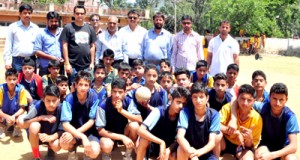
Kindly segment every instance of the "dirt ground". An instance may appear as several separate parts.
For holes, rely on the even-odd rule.
[[[251,76],[253,71],[258,70],[262,70],[266,73],[268,82],[267,89],[268,91],[274,82],[281,82],[285,83],[288,87],[289,91],[289,99],[287,105],[296,113],[298,120],[298,124],[300,121],[300,108],[298,108],[299,102],[298,98],[300,93],[300,80],[299,82],[300,74],[300,58],[294,57],[288,57],[273,55],[263,55],[263,58],[260,60],[255,60],[253,56],[240,56],[240,62],[241,66],[239,75],[238,80],[238,84],[251,83]],[[9,135],[0,141],[0,160],[28,160],[32,159],[31,149],[25,133],[23,130],[23,137],[17,138],[13,138]],[[0,83],[4,83],[4,72],[3,57],[1,53],[0,58],[0,68],[2,68],[0,74]],[[60,151],[58,155],[56,159],[63,160],[67,159],[67,151]],[[113,156],[118,155],[113,159],[121,159],[120,151],[116,151]],[[40,147],[42,156],[46,154],[46,147]],[[299,135],[298,138],[298,148],[300,148],[300,142]],[[82,149],[79,149],[80,157],[82,157]],[[298,149],[297,154],[300,158],[300,149]],[[222,159],[233,159],[228,157],[230,156],[226,156]]]

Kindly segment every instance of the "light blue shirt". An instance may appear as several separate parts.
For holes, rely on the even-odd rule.
[[[24,26],[21,20],[18,21],[13,23],[9,25],[7,32],[6,40],[5,44],[4,53],[3,57],[5,65],[11,65],[12,61],[12,56],[15,57],[19,56],[23,57],[27,57],[33,55],[33,51],[34,43],[36,36],[39,31],[39,27],[35,24],[31,22],[29,26],[28,27]]]
[[[60,41],[59,40],[60,35],[62,31],[62,28],[58,28],[56,33],[55,35],[49,31],[48,27],[46,27],[43,31],[39,32],[39,33],[36,38],[33,51],[35,52],[38,51],[42,51],[47,54],[60,58],[62,57],[62,45]],[[40,67],[44,67],[42,68],[48,67],[48,62],[51,60],[40,58],[39,57],[40,63]]]
[[[118,30],[115,34],[111,35],[107,29],[105,32],[101,33],[96,41],[96,56],[95,62],[98,63],[100,58],[101,60],[103,57],[103,53],[106,49],[110,49],[114,51],[114,60],[123,60],[126,62],[128,62],[128,58],[124,53],[125,49],[125,45],[122,39],[122,37],[118,32]]]
[[[138,57],[141,59],[151,61],[159,61],[162,59],[171,59],[172,49],[172,37],[171,33],[164,29],[163,28],[159,34],[158,34],[153,30],[155,29],[151,29],[145,34],[142,45],[143,50],[142,57]]]

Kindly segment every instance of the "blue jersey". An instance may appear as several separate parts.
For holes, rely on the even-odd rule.
[[[201,82],[206,86],[208,86],[209,79],[213,77],[211,75],[207,73],[208,74],[206,74],[202,77]],[[194,83],[198,81],[197,72],[195,71],[192,75],[193,78],[192,81]]]
[[[126,95],[132,99],[132,101],[129,106],[128,110],[132,112],[133,112],[133,114],[141,115],[143,120],[149,115],[150,111],[151,110],[149,110],[137,102],[137,100],[135,96],[136,90],[136,89],[128,93],[130,94]],[[163,89],[162,89],[158,92],[155,88],[155,90],[151,95],[151,96],[150,100],[149,105],[153,107],[157,107],[162,106],[167,107],[168,99],[167,92]],[[138,112],[134,112],[131,110],[134,110]]]
[[[62,107],[61,104],[59,104],[56,109],[53,115],[54,116],[56,117],[56,121],[53,123],[51,123],[47,121],[41,121],[39,122],[41,125],[40,133],[45,133],[49,135],[53,134],[60,130],[62,130],[62,126],[60,126],[61,112]],[[24,121],[26,121],[34,118],[40,116],[45,115],[49,115],[47,112],[45,105],[43,101],[39,100],[32,106],[31,107],[28,113],[24,118]]]
[[[143,76],[139,82],[137,77],[135,77],[132,79],[132,83],[137,83],[143,86],[145,85],[145,79]]]
[[[263,96],[264,98],[262,102],[265,103],[269,102],[269,93],[265,90],[264,89]]]
[[[34,79],[29,82],[25,80],[25,78],[23,77],[20,82],[20,85],[21,83],[30,94],[33,99],[35,100],[39,100],[41,99],[38,94],[37,89],[36,81]]]
[[[102,128],[106,128],[104,129],[114,133],[123,134],[124,132],[124,130],[128,122],[128,119],[119,113],[113,106],[111,97],[110,97],[105,100],[101,102],[97,108],[96,120],[95,124],[97,129]],[[123,109],[127,110],[128,107],[131,100],[131,99],[127,97],[126,96],[122,102],[123,104]]]
[[[100,88],[96,88],[93,83],[91,86],[91,88],[96,92],[98,96],[99,102],[101,102],[105,99],[107,98],[107,93],[105,87],[105,86],[104,82]]]
[[[144,120],[142,124],[147,127],[147,128],[149,131],[150,132],[157,137],[165,141],[166,145],[166,147],[168,147],[173,143],[174,143],[177,132],[176,133],[178,119],[179,117],[179,113],[177,116],[174,120],[171,120],[169,117],[169,111],[170,107],[164,108],[166,107],[158,107],[151,111],[151,112],[148,117]]]
[[[193,105],[188,105],[190,106],[186,106],[183,110],[181,110],[178,123],[178,128],[182,128],[186,130],[185,138],[189,143],[190,145],[196,149],[198,149],[203,147],[208,144],[209,139],[209,135],[210,133],[214,133],[219,134],[220,132],[220,117],[219,113],[215,110],[211,108],[206,107],[206,113],[204,121],[200,122],[196,120],[194,109]]]
[[[218,111],[220,111],[223,105],[224,105],[230,102],[232,97],[232,95],[230,93],[226,92],[224,93],[224,97],[222,101],[222,102],[217,101],[216,98],[217,95],[215,94],[217,94],[215,90],[216,89],[211,89],[209,92],[209,101],[210,107]]]
[[[14,95],[10,95],[9,90],[8,92],[8,87],[6,83],[0,85],[0,108],[1,108],[3,113],[10,115],[12,115],[16,113],[20,108],[22,105],[22,107],[26,107],[27,105],[26,92],[25,88],[21,85],[20,84],[16,84],[14,91],[15,91]]]
[[[263,119],[263,123],[262,136],[261,141],[259,145],[266,145],[269,149],[271,151],[275,151],[279,150],[283,148],[287,145],[289,144],[288,135],[291,134],[295,134],[299,133],[299,129],[297,120],[296,116],[288,107],[284,107],[280,116],[278,117],[274,117],[271,110],[271,106],[269,102],[267,103],[258,103],[256,102],[253,107],[253,108],[258,111]]]
[[[61,117],[61,122],[70,122],[71,125],[77,129],[78,128],[79,128],[91,119],[95,121],[96,115],[96,111],[99,101],[96,92],[91,89],[90,88],[87,94],[86,100],[83,104],[78,101],[77,92],[74,92],[67,95],[64,102],[63,101]],[[95,127],[93,127],[84,133],[88,135],[95,132],[96,131]]]

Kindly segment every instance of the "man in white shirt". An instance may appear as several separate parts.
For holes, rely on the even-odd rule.
[[[142,55],[142,44],[143,38],[147,31],[147,30],[139,25],[140,20],[139,18],[140,14],[135,10],[130,10],[127,15],[128,15],[127,20],[128,21],[128,25],[125,26],[119,30],[119,32],[122,36],[124,44],[126,45],[126,49],[124,52],[124,54],[128,56],[129,65],[132,66],[133,61]]]
[[[34,52],[33,53],[34,44],[36,36],[39,31],[39,27],[35,24],[31,22],[31,20],[33,9],[30,5],[26,4],[22,4],[19,8],[19,14],[20,20],[9,25],[7,33],[4,51],[3,57],[5,65],[5,69],[14,68],[18,71],[20,72],[22,68],[22,63],[24,58],[26,57],[30,57],[30,55],[32,59],[35,59]]]
[[[114,60],[113,67],[116,68],[117,68],[118,64],[124,61],[124,62],[128,62],[128,59],[126,55],[124,54],[125,46],[121,36],[118,31],[118,18],[115,16],[110,16],[108,19],[107,28],[104,32],[99,35],[99,37],[96,42],[96,58],[95,62],[98,63],[100,58],[101,60],[103,57],[103,53],[106,49],[110,49],[114,51]]]
[[[226,73],[227,66],[230,64],[234,63],[238,65],[239,65],[239,53],[240,51],[238,42],[232,37],[228,34],[231,30],[229,21],[224,20],[220,22],[220,24],[219,28],[220,34],[212,39],[209,43],[208,49],[208,53],[207,62],[209,66],[210,70],[210,74],[213,76],[218,73]]]

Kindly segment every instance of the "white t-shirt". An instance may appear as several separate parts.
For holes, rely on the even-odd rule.
[[[227,66],[233,63],[234,63],[233,55],[235,54],[239,54],[240,51],[238,42],[233,38],[229,35],[227,37],[223,42],[221,38],[220,39],[220,35],[219,35],[215,37],[209,42],[208,51],[212,53],[212,60],[210,68],[210,74],[213,76],[218,73],[225,73],[226,75]]]

